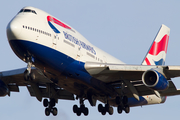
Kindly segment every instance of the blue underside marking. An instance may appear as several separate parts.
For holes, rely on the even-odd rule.
[[[74,77],[84,81],[87,83],[90,83],[90,79],[92,78],[87,72],[84,67],[84,65],[85,63],[78,61],[58,51],[48,47],[36,43],[23,40],[11,40],[10,43],[14,46],[19,46],[14,49],[25,48],[22,50],[15,50],[18,51],[24,51],[23,55],[24,54],[27,54],[27,51],[33,56],[35,63],[38,62],[39,62],[45,66],[46,67],[50,67],[55,70],[60,72],[61,73],[62,73],[68,77],[70,76],[70,74]],[[22,46],[24,47],[21,47]]]
[[[91,77],[85,69],[84,66],[85,63],[78,61],[58,51],[48,47],[36,43],[23,40],[11,40],[10,43],[13,48],[18,56],[23,55],[29,53],[33,56],[35,63],[37,62],[56,70],[60,72],[66,76],[70,77],[74,76],[73,77],[83,81],[87,83],[88,84],[93,84],[91,83],[92,75]],[[139,101],[134,98],[129,98],[128,101],[129,106],[134,106],[143,105],[147,104],[147,101],[142,97],[140,97],[140,101]],[[22,59],[25,56],[21,56]],[[101,86],[98,86],[98,88],[101,88]],[[72,76],[68,75],[71,74]],[[22,52],[23,50],[23,54]]]
[[[129,98],[128,99],[128,105],[131,106],[136,106],[147,105],[147,100],[141,96],[139,98],[141,99],[139,101],[134,98],[135,97]]]

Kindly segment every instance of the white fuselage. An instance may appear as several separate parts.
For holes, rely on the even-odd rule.
[[[47,16],[50,16],[54,18],[54,17],[45,12],[38,9],[35,10],[37,14],[35,14],[31,12],[21,12],[14,18],[12,23],[10,24],[12,25],[16,24],[16,28],[15,28],[18,35],[17,37],[16,35],[16,39],[29,41],[46,46],[60,52],[65,54],[72,58],[82,62],[88,62],[86,61],[97,62],[101,62],[106,63],[104,62],[113,63],[124,64],[124,63],[110,55],[93,45],[85,38],[73,28],[69,29],[63,27],[53,22],[50,22],[61,32],[59,33],[55,33],[49,25],[48,23]],[[84,48],[83,49],[83,45],[77,44],[73,41],[72,40],[76,39],[81,42],[85,43],[86,46],[89,46],[93,48],[95,52],[95,54],[91,52],[91,51]],[[74,38],[67,39],[65,38],[65,34],[70,35]],[[31,7],[30,7],[26,7],[26,9],[36,9]],[[13,39],[9,35],[9,40]],[[50,35],[46,35],[46,33],[51,34],[51,37]],[[47,32],[45,33],[42,32]]]
[[[15,47],[13,49],[15,52],[17,56],[19,56],[22,60],[26,61],[26,56],[30,55],[36,58],[37,56],[35,53],[31,52],[34,49],[37,51],[41,51],[42,49],[41,48],[32,48],[32,44],[25,46],[27,42],[30,42],[34,44],[44,46],[49,49],[53,50],[51,54],[58,53],[63,54],[63,57],[67,57],[66,61],[59,63],[57,62],[58,56],[49,56],[51,55],[47,56],[52,58],[47,58],[46,62],[45,63],[47,65],[48,61],[54,65],[54,69],[57,66],[64,65],[69,59],[72,60],[78,61],[82,63],[89,62],[113,63],[118,64],[124,64],[124,63],[112,56],[98,48],[92,44],[73,28],[65,23],[59,20],[45,12],[36,8],[30,7],[25,7],[26,11],[20,11],[13,19],[9,24],[7,28],[7,34],[9,42],[14,41],[23,41],[22,46],[12,46],[15,44],[11,44],[11,46]],[[159,98],[155,96],[157,95],[152,95],[150,96],[143,96],[143,99],[146,100],[146,103],[140,104],[133,104],[132,102],[131,106],[133,106],[149,104],[161,103],[165,101],[164,98]],[[26,53],[21,52],[21,49],[27,49]],[[46,56],[42,56],[37,59],[43,58],[42,59]],[[66,69],[67,66],[64,66],[61,68]],[[34,10],[32,11],[27,11],[29,10]],[[17,50],[15,51],[15,49],[19,49]],[[51,60],[54,59],[54,61]],[[25,41],[26,43],[23,42]],[[46,52],[48,51],[43,51]],[[54,54],[57,55],[59,54]]]

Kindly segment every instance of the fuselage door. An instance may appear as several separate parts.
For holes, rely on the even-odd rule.
[[[56,34],[55,33],[52,37],[52,47],[56,47],[57,43],[58,35]]]
[[[81,56],[82,56],[81,51],[81,46],[78,46],[77,55],[77,60],[81,61],[80,60]]]

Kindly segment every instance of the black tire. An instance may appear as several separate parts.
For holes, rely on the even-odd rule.
[[[105,104],[105,111],[108,112],[109,112],[109,108],[110,108],[109,104]]]
[[[89,113],[89,111],[87,107],[85,107],[83,112],[86,117]]]
[[[55,117],[57,115],[58,111],[56,107],[55,107],[53,108],[52,109],[52,113]]]
[[[45,110],[45,115],[48,116],[50,115],[50,110],[51,109],[47,108]]]
[[[127,113],[131,112],[130,111],[130,109],[129,105],[127,105],[124,107],[124,111]]]
[[[128,104],[128,97],[127,96],[123,96],[123,99],[122,100],[124,105]]]
[[[117,108],[117,112],[120,114],[121,114],[123,110],[121,105],[120,104]]]
[[[105,107],[103,107],[103,109],[101,113],[103,115],[107,114],[106,113]]]
[[[48,100],[49,99],[44,99],[43,102],[43,106],[46,107],[47,107],[49,103]]]
[[[84,111],[85,107],[85,105],[80,105],[80,110],[83,111]]]
[[[108,110],[109,115],[112,115],[114,111],[113,108],[114,107],[109,107],[109,112]]]
[[[55,100],[56,99],[50,99],[50,106],[53,107],[54,107],[56,103]]]
[[[73,112],[76,113],[77,113],[78,109],[78,107],[79,106],[75,105],[73,107]]]
[[[78,117],[79,116],[81,115],[81,110],[82,109],[78,108],[76,113]]]
[[[102,112],[103,108],[103,106],[104,105],[100,104],[98,106],[98,111],[101,112]]]
[[[117,105],[121,104],[121,100],[120,96],[117,96],[116,99],[116,103]]]

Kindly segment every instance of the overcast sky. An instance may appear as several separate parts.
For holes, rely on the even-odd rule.
[[[0,71],[9,70],[26,67],[26,64],[17,57],[10,48],[6,35],[6,27],[8,23],[18,12],[22,8],[26,6],[32,6],[44,10],[57,18],[65,22],[77,30],[93,44],[124,62],[128,64],[141,64],[142,61],[162,23],[171,28],[169,45],[167,54],[166,65],[180,65],[180,36],[180,1],[176,0],[102,0],[30,0],[3,0],[0,5],[1,16],[0,25],[0,53],[1,57],[0,62]],[[77,101],[68,101],[60,100],[56,107],[58,108],[58,115],[55,117],[51,115],[47,118],[44,113],[44,108],[42,104],[33,97],[30,97],[29,93],[26,87],[21,87],[19,93],[11,93],[11,97],[0,97],[0,119],[3,120],[85,120],[100,119],[107,120],[112,119],[114,120],[119,119],[123,120],[126,119],[147,119],[145,120],[160,119],[166,120],[173,119],[179,119],[180,96],[168,97],[167,101],[163,104],[131,108],[130,114],[118,114],[115,107],[113,116],[107,115],[103,116],[97,111],[97,107],[91,107],[87,101],[85,103],[89,108],[89,116],[82,115],[78,117],[72,112],[72,105],[80,103]],[[178,88],[180,88],[180,78],[172,79]]]

